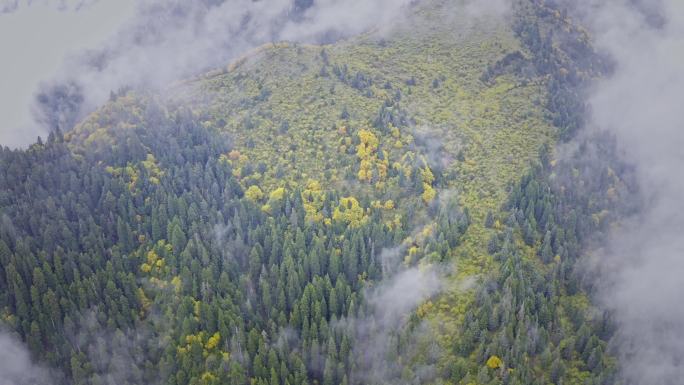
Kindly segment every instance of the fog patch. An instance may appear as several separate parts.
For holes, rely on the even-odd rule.
[[[415,316],[415,310],[418,306],[439,293],[444,287],[444,275],[440,266],[425,264],[409,268],[401,268],[394,274],[374,286],[367,287],[364,291],[365,302],[357,317],[344,317],[331,325],[335,328],[339,328],[354,336],[354,356],[357,360],[349,383],[404,383],[399,380],[405,375],[405,367],[409,364],[408,360],[416,351],[416,344],[411,343],[431,334],[431,329]],[[433,378],[437,374],[430,363],[417,367],[411,367],[412,380]],[[440,354],[432,354],[432,358],[436,359]],[[434,350],[439,348],[433,343]]]
[[[52,384],[51,378],[55,378],[55,374],[50,372],[43,367],[33,362],[26,346],[14,336],[0,330],[0,385],[48,385]]]
[[[684,162],[684,130],[681,117],[681,96],[684,84],[684,3],[679,0],[664,0],[656,2],[618,0],[606,1],[587,0],[580,5],[593,31],[597,47],[611,55],[615,63],[615,70],[610,76],[595,83],[589,102],[592,110],[591,124],[609,132],[614,136],[625,160],[634,164],[641,199],[639,212],[613,231],[606,248],[591,261],[598,272],[598,301],[614,315],[617,331],[612,340],[626,384],[666,385],[680,382],[684,375],[684,321],[681,295],[684,291],[684,217],[681,213],[684,184],[682,169]]]

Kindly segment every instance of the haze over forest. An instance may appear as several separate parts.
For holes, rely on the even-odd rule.
[[[0,297],[0,385],[125,384],[250,384],[261,385],[438,384],[673,385],[684,379],[684,307],[684,220],[679,209],[684,190],[684,132],[681,127],[679,94],[684,86],[684,3],[679,0],[257,0],[0,0]]]

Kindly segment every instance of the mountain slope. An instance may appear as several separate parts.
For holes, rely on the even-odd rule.
[[[595,313],[571,272],[583,242],[609,222],[611,201],[584,194],[600,204],[571,202],[575,184],[599,190],[609,185],[618,194],[622,181],[614,175],[597,182],[566,172],[578,165],[551,162],[549,148],[576,124],[564,109],[583,76],[593,76],[590,67],[571,58],[586,42],[563,45],[572,39],[552,39],[547,29],[563,25],[574,39],[582,33],[542,3],[529,2],[504,15],[482,14],[447,1],[420,3],[396,26],[322,47],[279,42],[261,47],[227,67],[169,87],[164,93],[132,92],[118,94],[73,129],[23,151],[2,150],[2,230],[0,246],[3,320],[28,343],[33,353],[62,373],[64,383],[273,384],[336,383],[601,383],[609,380],[615,364],[605,353],[608,322]],[[560,189],[553,176],[567,174],[569,182]],[[567,204],[582,207],[568,215]]]

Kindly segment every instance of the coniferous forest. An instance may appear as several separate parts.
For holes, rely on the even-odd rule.
[[[560,1],[518,0],[504,17],[452,15],[459,1],[431,0],[416,3],[390,34],[374,31],[319,45],[284,42],[263,45],[221,68],[166,86],[162,92],[137,88],[114,90],[106,103],[66,127],[54,122],[50,135],[23,149],[0,148],[0,329],[27,348],[35,371],[8,381],[21,385],[198,384],[310,385],[357,384],[620,385],[620,359],[610,343],[617,331],[613,314],[595,303],[595,276],[583,263],[620,219],[638,210],[638,189],[632,165],[622,160],[613,135],[588,130],[586,93],[593,81],[614,71],[614,63],[593,46],[591,36]]]

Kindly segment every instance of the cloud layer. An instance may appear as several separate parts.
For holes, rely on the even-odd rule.
[[[616,70],[612,75],[596,84],[590,99],[593,124],[614,134],[626,160],[635,164],[644,204],[640,213],[614,232],[608,248],[597,263],[601,267],[599,301],[615,315],[618,330],[613,342],[619,353],[622,370],[629,384],[665,385],[679,383],[684,376],[684,309],[681,296],[684,291],[684,223],[682,199],[684,191],[684,125],[681,112],[684,81],[684,1],[668,0],[645,2],[614,0],[609,2],[588,1],[585,10],[589,15],[599,49],[606,51],[616,60]]]

